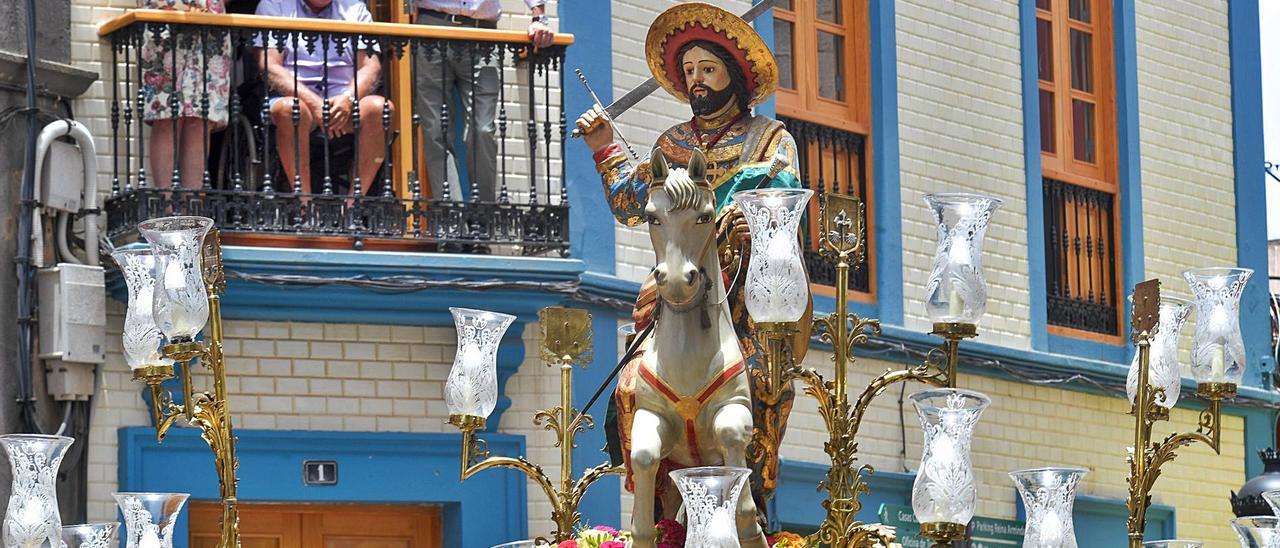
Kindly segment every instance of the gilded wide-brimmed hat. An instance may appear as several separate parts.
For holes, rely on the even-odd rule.
[[[776,90],[778,82],[778,68],[775,58],[764,41],[746,21],[731,13],[715,6],[698,2],[676,4],[658,16],[651,26],[646,37],[645,50],[648,65],[655,79],[664,89],[683,102],[689,103],[689,94],[685,85],[681,61],[677,55],[682,46],[696,40],[704,40],[721,46],[736,60],[746,78],[750,104],[754,106],[768,99]]]

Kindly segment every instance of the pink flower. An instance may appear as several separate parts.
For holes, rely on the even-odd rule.
[[[660,521],[656,524],[656,528],[659,532],[659,548],[679,548],[684,546],[686,534],[684,526],[677,521],[669,519],[665,519]]]
[[[607,533],[611,536],[615,537],[619,534],[619,530],[603,525],[599,525],[592,528],[595,530],[600,531]]]
[[[600,548],[626,548],[626,544],[624,542],[613,540],[607,541],[601,544]]]
[[[563,541],[557,545],[557,548],[578,548],[577,540],[572,539]]]

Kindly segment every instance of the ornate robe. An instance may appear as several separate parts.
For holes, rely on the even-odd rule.
[[[750,377],[755,432],[748,453],[753,494],[761,511],[777,486],[778,450],[794,398],[792,388],[787,386],[776,402],[765,402],[759,397],[765,382],[766,367],[753,325],[745,306],[744,279],[750,248],[736,250],[728,235],[731,228],[726,209],[733,202],[732,193],[759,188],[796,188],[800,186],[795,142],[782,123],[768,117],[749,115],[735,122],[705,153],[715,199],[717,218],[717,244],[725,287],[728,292],[731,315]],[[643,224],[643,211],[648,199],[650,171],[647,159],[634,166],[623,153],[617,153],[598,163],[607,200],[616,219],[627,227]],[[622,369],[613,401],[617,411],[617,440],[610,438],[611,452],[628,465],[627,488],[631,490],[629,462],[631,419],[635,412],[633,395],[638,376],[638,362],[645,358],[642,352]],[[693,151],[712,138],[720,129],[702,130],[701,140],[690,121],[671,127],[656,142],[672,167],[686,167]],[[651,274],[642,286],[633,315],[638,333],[651,322],[657,295],[654,279]],[[792,345],[797,362],[803,358],[809,339],[811,310],[800,322],[800,331]],[[658,476],[665,479],[667,469],[698,463],[665,463]]]

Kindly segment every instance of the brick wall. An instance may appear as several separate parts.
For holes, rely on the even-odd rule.
[[[1175,2],[1136,2],[1136,14],[1143,223],[1146,278],[1160,278],[1165,290],[1188,298],[1191,294],[1180,273],[1189,267],[1237,265],[1228,14],[1226,0],[1199,1],[1179,0]],[[1183,331],[1182,363],[1190,364],[1190,340],[1195,320],[1194,313]],[[1250,283],[1264,283],[1258,278]]]
[[[1173,2],[1137,2],[1136,13],[1139,101],[1144,224],[1147,276],[1162,278],[1168,284],[1180,281],[1183,268],[1235,263],[1235,213],[1228,13],[1226,0],[1197,1],[1181,0]]]
[[[418,327],[280,322],[226,321],[224,349],[227,362],[229,402],[236,429],[352,431],[451,432],[443,399],[443,384],[452,363],[456,338],[453,327]],[[116,489],[116,428],[151,424],[138,384],[133,382],[119,349],[124,306],[111,300],[108,360],[104,369],[103,390],[95,410],[90,449],[90,520],[104,520],[116,515],[110,493]],[[212,386],[203,368],[196,370],[196,386]]]
[[[905,326],[926,332],[931,326],[920,303],[935,248],[936,227],[921,197],[927,192],[950,191],[984,192],[1005,199],[988,230],[983,260],[989,287],[987,313],[982,322],[984,342],[1016,347],[1029,347],[1029,299],[1022,121],[1021,60],[1017,3],[1011,2],[913,0],[897,3],[897,38],[901,176]]]

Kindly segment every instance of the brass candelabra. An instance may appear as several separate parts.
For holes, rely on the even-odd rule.
[[[202,430],[202,437],[213,451],[222,507],[220,522],[221,538],[218,548],[240,548],[236,491],[238,462],[235,451],[235,441],[227,398],[220,300],[225,285],[218,229],[211,229],[202,242],[202,280],[206,289],[209,313],[208,338],[203,341],[178,341],[165,345],[162,350],[164,356],[180,364],[182,404],[176,403],[171,393],[161,384],[175,376],[175,366],[165,364],[140,367],[134,371],[133,379],[144,383],[149,387],[152,397],[152,415],[158,442],[162,442],[169,430],[179,418]],[[193,388],[191,369],[194,360],[212,371],[213,391],[197,391]]]
[[[1196,431],[1189,433],[1172,433],[1159,442],[1152,442],[1152,427],[1159,420],[1169,420],[1169,410],[1157,402],[1157,396],[1165,391],[1149,384],[1151,342],[1159,326],[1160,304],[1159,280],[1153,279],[1136,285],[1133,297],[1132,324],[1132,338],[1137,347],[1139,369],[1136,394],[1131,414],[1135,415],[1135,440],[1127,455],[1130,471],[1128,478],[1127,523],[1130,548],[1142,548],[1146,523],[1146,513],[1151,502],[1151,490],[1160,473],[1160,467],[1176,458],[1175,450],[1201,441],[1220,454],[1221,428],[1221,400],[1236,396],[1236,384],[1211,382],[1199,384],[1196,396],[1209,401],[1208,407],[1201,411]]]
[[[584,310],[549,306],[538,313],[543,332],[542,358],[550,367],[559,367],[561,379],[561,401],[559,406],[537,411],[533,423],[555,433],[560,455],[560,478],[557,486],[541,467],[522,457],[490,456],[486,442],[476,433],[486,427],[485,417],[466,415],[451,415],[449,421],[463,432],[460,479],[464,481],[477,473],[494,468],[513,468],[522,472],[540,486],[552,506],[552,519],[556,526],[551,542],[558,543],[573,537],[575,528],[581,519],[578,506],[589,487],[604,476],[623,473],[623,469],[606,462],[586,470],[580,478],[574,480],[572,455],[576,434],[594,427],[593,418],[572,407],[572,369],[575,364],[583,366],[589,361],[592,349],[591,316]],[[538,544],[547,544],[549,540],[539,537]]]
[[[774,401],[782,395],[782,387],[796,379],[805,382],[804,393],[816,400],[830,437],[824,448],[832,463],[819,488],[828,494],[822,505],[827,515],[810,540],[834,547],[887,546],[895,541],[896,534],[890,529],[861,523],[855,517],[861,506],[858,497],[870,491],[862,476],[874,472],[870,465],[857,465],[857,434],[862,420],[873,399],[896,382],[915,381],[939,387],[955,388],[959,342],[978,335],[975,323],[934,323],[932,334],[944,338],[943,343],[930,351],[923,363],[902,369],[884,371],[870,382],[851,404],[848,393],[847,369],[853,360],[853,347],[867,342],[869,337],[880,333],[880,320],[863,318],[848,311],[849,269],[865,259],[861,201],[856,197],[828,192],[820,206],[820,251],[835,262],[836,309],[833,313],[813,320],[814,331],[833,347],[834,379],[826,380],[817,370],[794,364],[787,343],[798,328],[795,322],[759,323],[757,327],[763,335],[767,346],[768,375],[765,398]],[[965,524],[926,523],[921,525],[921,535],[943,547],[966,537]]]

